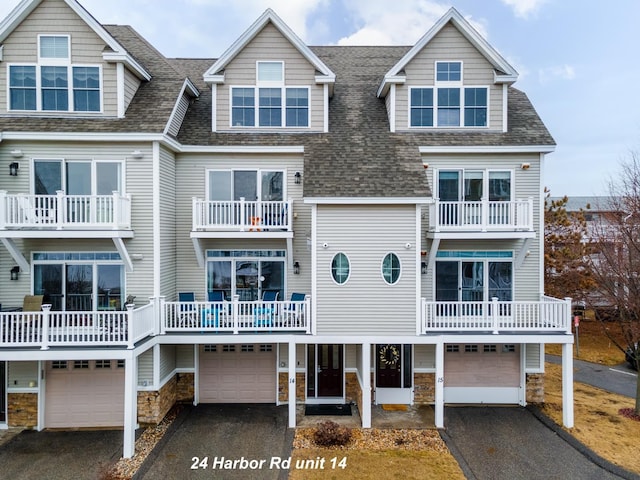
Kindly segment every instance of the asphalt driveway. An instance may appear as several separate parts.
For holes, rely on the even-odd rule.
[[[220,478],[229,479],[286,479],[290,470],[282,468],[291,454],[294,431],[287,427],[287,406],[236,404],[215,405],[211,404],[202,404],[183,411],[176,419],[161,441],[143,464],[135,478],[139,480]]]
[[[600,480],[638,477],[611,466],[606,469],[596,464],[541,421],[528,409],[517,407],[446,407],[445,412],[446,438],[448,446],[460,464],[469,479],[513,480],[518,479],[537,480],[564,479]]]
[[[77,479],[95,480],[122,456],[123,431],[102,430],[94,431],[48,431],[38,432],[31,430],[24,430],[0,447],[0,478],[15,480],[31,480],[36,479],[59,480]]]

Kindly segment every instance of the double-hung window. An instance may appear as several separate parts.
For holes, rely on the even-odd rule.
[[[71,65],[70,37],[65,35],[39,35],[38,40],[38,62],[34,65],[23,65],[13,64],[8,66],[9,74],[9,110],[61,112],[101,112],[101,75],[99,66],[91,66]]]
[[[231,126],[236,127],[309,127],[309,87],[291,87],[285,86],[284,63],[279,61],[259,61],[256,65],[256,86],[243,86],[231,87]]]
[[[433,87],[410,87],[410,94],[409,123],[411,127],[486,127],[488,119],[488,87],[465,86],[463,80],[463,67],[462,62],[435,62],[435,79]]]

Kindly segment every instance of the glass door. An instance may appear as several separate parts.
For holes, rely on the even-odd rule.
[[[123,301],[123,289],[122,268],[118,265],[97,265],[98,279],[98,310],[121,310]]]
[[[259,280],[258,262],[254,261],[235,261],[235,275],[236,295],[238,295],[240,301],[254,301],[260,299],[259,285],[258,278]]]
[[[72,264],[66,266],[66,280],[65,287],[66,311],[89,311],[93,310],[92,292],[93,292],[93,265]]]
[[[51,310],[56,311],[63,311],[63,301],[64,297],[63,290],[63,265],[57,264],[34,264],[34,295],[44,295],[43,303],[48,303],[52,305]]]
[[[452,226],[458,225],[460,216],[459,213],[459,204],[461,193],[460,171],[440,171],[438,177],[438,193],[440,202],[447,202],[440,204],[439,220],[441,225]]]

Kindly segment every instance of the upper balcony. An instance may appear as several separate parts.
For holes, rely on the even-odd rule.
[[[292,215],[293,200],[289,199],[285,201],[247,201],[243,198],[231,201],[209,201],[193,198],[193,214],[192,237],[227,238],[255,237],[266,238],[293,238]]]
[[[533,197],[526,200],[504,201],[491,201],[487,200],[475,201],[441,201],[437,199],[429,207],[429,229],[426,237],[435,238],[470,238],[480,236],[487,238],[531,238],[535,237],[533,217]]]
[[[61,191],[54,195],[9,194],[5,191],[0,191],[0,230],[23,230],[48,231],[55,230],[59,231],[100,230],[131,230],[131,199],[129,195],[115,192],[111,195],[68,195]]]

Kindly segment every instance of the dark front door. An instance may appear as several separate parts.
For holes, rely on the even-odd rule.
[[[400,388],[402,385],[402,349],[400,344],[388,344],[386,345],[377,345],[376,350],[376,386],[387,388]]]
[[[0,360],[0,422],[4,423],[7,421],[6,412],[6,401],[5,403],[6,395],[6,362]]]
[[[317,375],[318,397],[341,397],[343,394],[343,345],[317,345]]]

